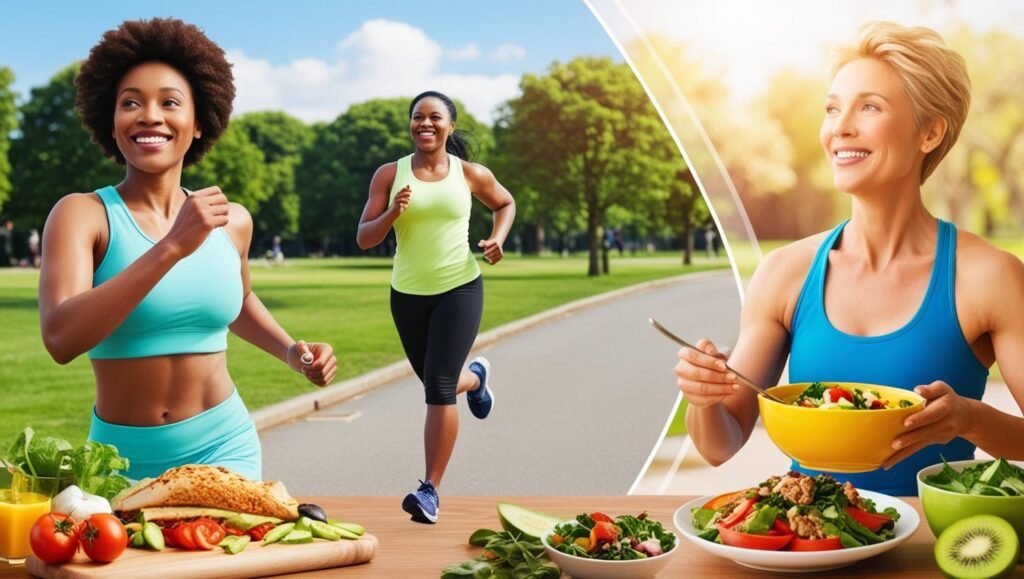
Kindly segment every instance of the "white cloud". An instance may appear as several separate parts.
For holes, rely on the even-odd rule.
[[[464,61],[477,60],[481,54],[479,47],[476,43],[472,42],[461,47],[450,48],[445,51],[445,56],[449,59],[455,61]]]
[[[351,105],[373,98],[410,97],[425,90],[440,90],[461,101],[474,117],[490,124],[496,106],[518,94],[519,74],[490,75],[448,73],[443,69],[446,53],[439,44],[417,28],[401,22],[382,20],[371,20],[363,23],[360,28],[338,43],[336,55],[331,59],[303,58],[284,65],[274,65],[263,59],[251,57],[240,51],[230,51],[228,57],[233,64],[237,92],[235,114],[260,110],[282,110],[307,122],[333,120]],[[479,51],[475,43],[458,49],[467,55],[470,45]]]
[[[526,50],[521,46],[515,44],[507,43],[498,46],[490,55],[491,60],[498,61],[507,61],[520,60],[526,58]]]

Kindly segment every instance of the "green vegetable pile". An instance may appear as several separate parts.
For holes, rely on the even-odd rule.
[[[932,486],[960,494],[995,496],[1024,496],[1024,469],[1016,466],[1003,459],[999,459],[966,468],[959,473],[944,461],[944,468],[939,473],[925,477],[924,482]]]
[[[558,579],[562,572],[547,558],[544,548],[538,540],[517,533],[505,532],[498,532],[488,529],[479,529],[470,536],[469,543],[484,548],[484,552],[473,560],[447,566],[442,570],[441,579],[460,579],[464,578],[483,579],[487,578],[504,579]]]
[[[132,485],[128,478],[114,473],[129,468],[129,460],[120,456],[115,446],[90,441],[74,449],[67,440],[51,437],[36,437],[32,428],[26,428],[9,448],[3,458],[4,462],[30,477],[43,478],[74,479],[74,483],[86,493],[101,496],[109,500]]]

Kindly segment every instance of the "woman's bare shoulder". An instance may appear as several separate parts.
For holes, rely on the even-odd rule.
[[[56,220],[65,221],[87,225],[94,222],[105,221],[106,217],[104,203],[96,193],[70,193],[59,199],[50,212],[48,222]]]
[[[1014,294],[1024,293],[1024,263],[1019,256],[996,247],[982,237],[966,231],[958,230],[957,235],[956,268],[958,277],[970,282],[971,287],[988,287],[991,291],[1008,292]]]
[[[759,264],[755,273],[755,278],[770,280],[788,279],[798,276],[801,282],[808,271],[818,249],[830,232],[823,232],[796,241],[776,249],[765,255]]]

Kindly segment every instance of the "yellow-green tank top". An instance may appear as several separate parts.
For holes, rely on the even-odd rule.
[[[449,170],[446,177],[436,182],[419,181],[412,173],[412,155],[399,159],[389,202],[407,184],[411,190],[410,201],[405,211],[394,223],[397,245],[392,274],[392,287],[399,292],[417,295],[434,295],[443,293],[473,280],[480,275],[479,265],[472,254],[469,242],[469,221],[472,202],[472,195],[464,175],[461,159],[449,153]]]

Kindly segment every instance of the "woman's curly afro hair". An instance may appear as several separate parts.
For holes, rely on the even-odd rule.
[[[138,65],[149,62],[162,62],[176,69],[188,80],[195,100],[196,120],[204,137],[193,141],[184,158],[185,167],[198,162],[210,149],[228,126],[235,90],[231,68],[223,50],[195,26],[176,19],[126,20],[119,28],[106,32],[99,43],[93,47],[76,78],[76,108],[93,141],[122,166],[126,162],[113,137],[113,120],[119,83],[126,73]]]

